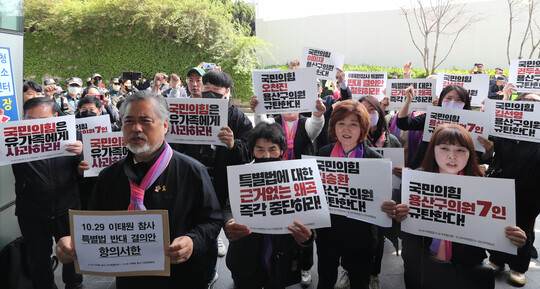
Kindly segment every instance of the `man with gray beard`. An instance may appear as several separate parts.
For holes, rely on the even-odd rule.
[[[155,209],[166,209],[169,214],[169,227],[171,244],[165,252],[171,259],[171,277],[142,276],[138,277],[117,277],[116,282],[117,288],[205,288],[206,285],[202,276],[203,263],[201,259],[209,245],[214,243],[219,232],[222,219],[220,207],[205,167],[193,159],[173,150],[164,139],[168,126],[168,109],[164,98],[149,91],[140,91],[125,99],[120,112],[123,123],[123,133],[129,152],[127,157],[103,170],[100,174],[90,201],[89,207],[96,210]],[[77,258],[69,237],[63,237],[57,245],[57,256],[62,263],[70,263]],[[153,177],[144,178],[148,175]]]

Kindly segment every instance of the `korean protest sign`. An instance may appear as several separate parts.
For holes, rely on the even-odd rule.
[[[392,167],[405,167],[404,160],[404,148],[386,148],[372,147],[373,150],[380,154],[385,158],[390,159],[392,163]],[[392,188],[395,189],[399,189],[401,185],[401,178],[393,174],[392,175]]]
[[[227,167],[228,173],[229,195],[230,203],[235,222],[247,226],[250,232],[270,234],[287,234],[291,232],[286,227],[291,226],[296,219],[311,229],[327,227],[331,225],[327,202],[325,198],[320,176],[315,160],[301,159],[232,166]]]
[[[314,68],[302,68],[298,69],[275,72],[263,71],[252,71],[253,85],[253,89],[259,103],[255,108],[255,113],[260,114],[272,113],[272,114],[316,111],[316,101],[318,97],[317,86],[317,82]]]
[[[18,116],[17,101],[15,91],[13,73],[11,58],[11,52],[9,47],[0,47],[0,108],[4,110],[4,115],[0,117],[0,122],[15,121],[19,120]]]
[[[225,146],[225,144],[219,140],[218,136],[221,128],[228,125],[228,101],[223,99],[209,99],[187,98],[166,98],[170,110],[169,119],[169,130],[165,137],[168,143],[176,143],[199,144]]]
[[[388,110],[400,110],[405,102],[406,98],[405,90],[412,84],[414,87],[416,93],[410,105],[410,111],[419,110],[426,110],[428,106],[432,105],[433,101],[436,97],[436,79],[387,79],[386,95],[389,99],[389,103]]]
[[[518,92],[540,92],[540,59],[522,59],[520,60],[512,60],[510,65],[509,76],[509,82],[514,84]]]
[[[525,141],[540,142],[540,103],[528,101],[514,101],[488,100],[486,103],[486,107],[485,112],[488,116],[488,121],[491,127],[490,135],[506,138]]]
[[[437,82],[436,87],[438,96],[444,88],[449,85],[458,85],[464,87],[469,93],[471,100],[471,105],[474,106],[479,107],[483,106],[482,102],[487,98],[489,90],[489,86],[490,74],[452,74],[441,72],[439,72],[437,76]]]
[[[367,72],[345,71],[347,87],[349,87],[353,98],[357,100],[362,96],[370,95],[376,97],[380,101],[386,96],[384,92],[386,86],[387,76],[387,72]]]
[[[75,117],[72,115],[59,117],[16,121],[0,123],[0,165],[5,165],[64,156],[73,156],[74,154],[66,151],[66,144],[71,143],[76,141]]]
[[[87,134],[83,135],[83,150],[85,161],[89,163],[90,169],[84,171],[84,177],[93,177],[98,176],[100,171],[106,167],[126,157],[128,152],[123,136],[123,132],[111,132],[107,133],[103,133]]]
[[[111,131],[111,124],[109,115],[101,115],[97,116],[81,118],[76,118],[76,129],[82,134],[105,133]]]
[[[391,161],[388,159],[368,159],[346,158],[322,157],[315,157],[316,158],[327,200],[329,208],[331,214],[340,215],[370,223],[384,227],[390,227],[392,222],[390,218],[380,209],[381,204],[385,201],[391,200],[392,193],[391,180]],[[311,159],[313,156],[303,156],[303,158]]]
[[[169,257],[165,255],[165,250],[170,245],[168,211],[164,210],[130,211],[83,211],[69,210],[71,241],[78,257],[75,263],[76,272],[80,274],[86,274],[108,276],[170,276],[170,262]]]
[[[423,133],[423,141],[429,142],[433,133],[438,125],[447,123],[448,124],[458,124],[465,128],[471,135],[476,151],[485,152],[485,148],[477,141],[477,136],[481,136],[487,139],[489,135],[489,124],[486,113],[479,111],[475,111],[440,107],[436,106],[429,106],[426,115],[426,120]]]
[[[316,78],[323,79],[332,80],[336,80],[336,75],[338,71],[336,68],[342,69],[344,64],[344,55],[342,54],[322,49],[307,47],[303,47],[302,57],[300,61],[300,68],[308,68],[312,67],[316,68]]]
[[[402,231],[417,235],[432,237],[503,252],[516,255],[517,249],[505,236],[504,230],[506,226],[515,226],[516,222],[514,180],[433,173],[404,169],[403,171],[402,202],[408,205],[410,209],[408,217],[401,224]]]

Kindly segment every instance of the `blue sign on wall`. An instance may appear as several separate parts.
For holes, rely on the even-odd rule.
[[[6,120],[14,121],[18,120],[17,100],[16,99],[15,91],[10,48],[6,47],[0,47],[0,107],[4,112],[4,116],[0,116],[0,121],[8,121]]]

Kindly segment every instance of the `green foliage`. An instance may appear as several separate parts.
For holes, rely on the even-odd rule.
[[[75,75],[84,79],[97,71],[106,80],[120,75],[122,71],[141,71],[145,77],[152,79],[156,72],[176,73],[184,80],[186,71],[202,62],[212,62],[222,66],[222,70],[230,74],[235,82],[237,96],[248,97],[252,95],[250,71],[259,67],[259,62],[256,52],[260,50],[265,51],[265,44],[257,38],[245,36],[235,25],[230,11],[232,5],[210,0],[164,0],[158,1],[136,0],[60,0],[51,2],[43,0],[30,0],[25,2],[24,72],[27,78],[40,81],[43,74],[49,74],[61,80]]]

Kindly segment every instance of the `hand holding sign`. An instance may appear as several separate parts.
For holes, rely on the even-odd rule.
[[[73,153],[74,153],[77,155],[83,154],[82,153],[82,148],[83,146],[81,141],[75,141],[77,142],[67,143],[66,146],[66,151]]]
[[[255,96],[252,96],[250,103],[250,107],[253,112],[255,112],[255,108],[259,103],[258,99],[257,101],[257,96],[253,95]]]
[[[234,134],[232,130],[227,126],[221,128],[221,132],[217,135],[220,141],[224,143],[226,145],[227,149],[232,149],[234,145],[235,141],[234,138]]]
[[[193,241],[190,237],[186,236],[180,236],[182,237],[175,238],[171,244],[166,251],[166,255],[170,257],[171,264],[179,264],[185,262],[190,258],[193,251]]]
[[[396,212],[395,217],[396,221],[400,222],[404,220],[408,217],[408,212],[409,214],[410,209],[407,204],[398,204],[396,207]]]
[[[482,159],[485,160],[486,160],[493,156],[494,150],[494,143],[491,141],[481,136],[478,136],[477,139],[480,144],[485,148],[485,152],[482,155]]]
[[[81,174],[81,176],[85,173],[83,172],[90,169],[90,167],[89,163],[85,161],[81,161],[78,166],[78,172],[80,176]]]
[[[508,226],[506,227],[505,228],[505,236],[515,245],[519,248],[521,248],[525,245],[527,238],[525,232],[520,228],[516,226]]]
[[[65,236],[60,239],[56,246],[56,255],[59,261],[63,264],[68,264],[74,262],[77,258],[75,250],[72,245],[71,240],[71,236]]]
[[[225,232],[227,236],[230,240],[235,241],[245,237],[250,234],[252,233],[250,231],[246,226],[236,223],[234,219],[230,220],[226,226],[225,231]]]
[[[326,110],[326,108],[324,104],[323,103],[322,99],[318,98],[316,101],[316,106],[317,112],[313,112],[313,115],[317,117],[321,117],[324,113]]]
[[[396,202],[392,200],[388,200],[390,201],[384,201],[381,206],[381,211],[385,212],[389,218],[396,219]]]
[[[312,233],[310,229],[302,223],[298,221],[294,221],[294,225],[298,228],[296,228],[292,226],[288,226],[288,228],[291,232],[291,234],[295,240],[296,242],[301,244],[306,242],[310,240]]]

